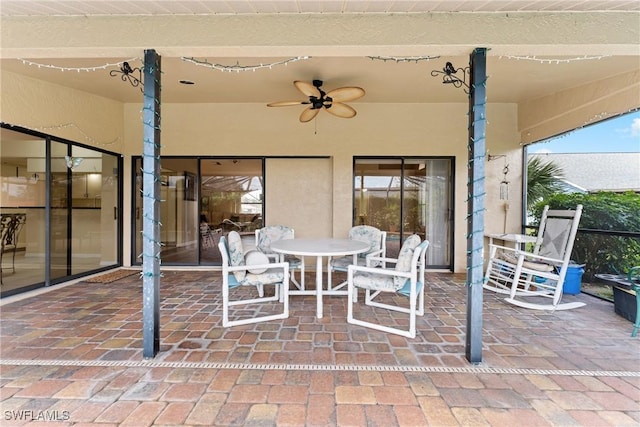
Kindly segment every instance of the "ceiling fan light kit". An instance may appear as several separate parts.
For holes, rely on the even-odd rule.
[[[312,83],[301,81],[294,81],[294,86],[304,95],[309,99],[302,101],[282,101],[270,103],[266,105],[270,107],[275,107],[299,105],[309,105],[300,115],[299,120],[304,123],[313,120],[322,109],[337,117],[344,118],[353,118],[357,113],[355,109],[344,103],[360,98],[365,95],[365,91],[359,87],[345,87],[339,88],[326,92],[321,88],[323,84],[323,80],[313,80]]]

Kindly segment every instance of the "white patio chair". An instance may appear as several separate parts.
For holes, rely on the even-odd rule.
[[[375,227],[367,225],[353,226],[349,232],[349,239],[364,242],[370,244],[370,249],[361,254],[358,254],[356,259],[357,265],[367,265],[366,261],[367,257],[375,257],[384,258],[386,255],[386,232],[382,231]],[[332,287],[332,272],[336,271],[347,272],[349,265],[353,264],[353,256],[345,256],[347,257],[333,258],[329,257],[327,263],[327,276],[328,290],[337,290],[347,285],[346,280]],[[369,265],[373,267],[378,266],[379,262]]]
[[[395,268],[372,267],[355,265],[349,265],[347,274],[348,292],[347,322],[366,327],[415,339],[416,331],[416,316],[424,315],[425,257],[429,243],[426,239],[421,244],[419,235],[411,235],[406,239],[401,248],[397,259],[369,257],[369,261],[395,265]],[[384,325],[380,322],[371,322],[356,317],[354,307],[356,303],[355,293],[358,288],[365,289],[365,305],[408,314],[408,325],[406,329]],[[408,305],[397,301],[396,295],[408,297]],[[385,317],[377,317],[374,310],[370,315],[374,318],[380,320]],[[393,316],[394,322],[397,316]],[[398,302],[403,305],[394,304]]]
[[[571,254],[583,207],[579,204],[575,210],[550,210],[546,206],[543,212],[536,242],[532,251],[521,250],[516,248],[490,244],[489,251],[489,259],[484,279],[483,288],[510,296],[504,300],[512,304],[526,308],[542,310],[563,310],[576,308],[586,305],[580,302],[560,303],[562,297],[564,280],[569,266]],[[540,297],[552,299],[550,303],[538,303],[525,300],[531,297]]]
[[[258,264],[246,265],[241,237],[237,231],[230,231],[227,238],[222,236],[218,244],[222,258],[222,270],[223,282],[222,286],[223,300],[223,326],[227,327],[287,318],[289,314],[289,301],[288,297],[289,279],[289,267],[287,262],[271,263],[265,255],[260,256],[265,260]],[[280,304],[283,311],[273,314],[268,314],[235,320],[229,320],[229,308],[234,306],[265,303]],[[259,296],[246,299],[231,300],[230,291],[244,286],[256,286]],[[274,285],[274,296],[263,296],[265,285]],[[256,308],[254,313],[261,313],[262,309]],[[246,295],[246,292],[237,292],[242,295]]]
[[[303,259],[293,256],[283,256],[271,250],[271,243],[276,241],[295,238],[295,232],[293,228],[282,225],[270,225],[255,230],[255,244],[257,249],[275,261],[284,261],[288,262],[291,275],[290,281],[300,290],[305,290],[305,272]],[[300,282],[295,277],[295,271],[300,270]]]

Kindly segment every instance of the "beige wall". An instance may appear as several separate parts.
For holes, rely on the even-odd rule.
[[[263,104],[186,104],[162,106],[162,155],[326,156],[330,158],[333,180],[329,188],[332,193],[331,228],[333,236],[343,236],[351,225],[352,163],[353,156],[377,155],[400,156],[455,156],[456,179],[455,186],[456,229],[455,234],[455,270],[464,272],[466,259],[467,137],[467,104],[373,104],[359,103],[357,118],[346,120],[322,113],[315,122],[300,124],[297,118],[299,111],[295,108],[269,109]],[[142,154],[142,135],[141,106],[137,104],[121,104],[95,96],[8,73],[2,73],[2,120],[125,154],[125,190],[123,212],[130,212],[131,156]],[[512,104],[488,105],[487,146],[492,154],[508,154],[511,186],[508,231],[519,230],[520,206],[521,153],[518,146],[517,107]],[[504,162],[487,162],[487,231],[503,231],[504,213],[498,193]],[[129,265],[131,227],[126,217],[124,227],[124,263]],[[313,217],[313,209],[301,206],[298,215]],[[277,207],[267,206],[271,213],[277,214]],[[67,123],[74,123],[73,127],[56,127]],[[310,231],[300,230],[303,235]]]
[[[455,236],[455,270],[461,272],[465,270],[466,256],[467,140],[468,104],[357,104],[358,116],[348,120],[336,118],[322,112],[314,122],[302,124],[298,121],[299,108],[268,109],[264,104],[162,104],[162,155],[329,156],[331,160],[333,181],[328,188],[332,191],[332,223],[329,228],[334,236],[344,236],[351,225],[353,156],[379,155],[398,156],[455,156],[456,179],[455,188],[456,227]],[[508,231],[519,231],[521,200],[521,150],[518,145],[517,108],[512,104],[495,104],[488,107],[487,145],[492,154],[508,154],[511,181]],[[487,230],[502,231],[504,222],[504,204],[499,199],[499,183],[502,179],[504,159],[487,163]],[[125,106],[125,150],[127,160],[132,155],[141,155],[143,132],[139,105],[129,104]],[[313,205],[301,204],[297,212],[299,216],[312,218],[315,214]],[[266,206],[270,215],[287,216],[277,212],[278,207]],[[298,234],[314,235],[312,230],[297,229]],[[272,164],[287,167],[287,162]],[[130,166],[125,172],[126,177],[130,171]],[[267,204],[271,197],[267,194]]]
[[[4,71],[0,75],[2,92],[0,100],[0,119],[5,122],[50,134],[114,152],[121,152],[123,145],[123,107],[122,103],[101,97]]]

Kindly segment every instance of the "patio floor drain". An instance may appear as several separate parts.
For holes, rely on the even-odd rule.
[[[640,371],[602,371],[580,370],[562,370],[515,368],[501,368],[477,366],[461,367],[415,366],[356,365],[286,364],[254,364],[232,363],[184,362],[172,362],[148,360],[134,361],[108,361],[98,360],[94,361],[80,360],[32,360],[6,359],[0,361],[0,365],[33,366],[84,366],[140,368],[177,368],[210,369],[257,370],[286,370],[309,371],[368,371],[393,372],[444,373],[496,374],[541,375],[608,377],[640,377]]]

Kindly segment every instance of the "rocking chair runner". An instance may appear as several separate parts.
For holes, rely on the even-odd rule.
[[[489,249],[490,256],[484,280],[483,288],[510,296],[504,300],[510,303],[522,307],[541,310],[561,310],[577,308],[586,305],[580,302],[561,303],[564,283],[583,206],[579,204],[575,210],[549,210],[547,205],[544,209],[537,238],[532,252],[491,243]],[[551,303],[545,304],[526,301],[528,297],[540,297],[552,299]]]

